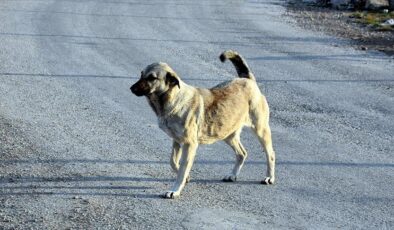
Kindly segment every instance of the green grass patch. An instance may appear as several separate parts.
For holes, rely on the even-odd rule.
[[[388,13],[372,12],[355,12],[350,15],[350,17],[355,18],[358,22],[363,24],[366,25],[370,25],[374,27],[379,30],[386,31],[394,31],[394,26],[390,26],[384,25],[386,26],[381,25],[381,24],[390,19],[394,19],[394,11]]]

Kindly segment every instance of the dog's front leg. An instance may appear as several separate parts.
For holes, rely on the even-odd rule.
[[[178,173],[179,169],[179,163],[182,151],[182,148],[180,144],[174,140],[173,139],[172,153],[171,155],[170,164],[175,173],[179,174]],[[190,175],[189,175],[186,180],[186,182],[187,184],[190,180]]]
[[[173,142],[172,151],[170,162],[170,164],[173,170],[177,173],[178,173],[179,167],[179,162],[181,155],[182,149],[180,144],[174,140]]]
[[[184,144],[182,148],[182,155],[180,161],[180,166],[178,172],[176,181],[171,190],[172,191],[169,191],[164,194],[164,198],[168,198],[173,199],[179,196],[185,184],[190,172],[195,156],[198,145],[197,143],[193,143],[191,144]]]

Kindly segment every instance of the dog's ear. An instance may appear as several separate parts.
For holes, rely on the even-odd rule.
[[[177,85],[179,89],[180,87],[180,85],[178,75],[177,77],[174,73],[168,72],[167,71],[166,78],[166,83],[167,81],[169,85],[173,86]]]

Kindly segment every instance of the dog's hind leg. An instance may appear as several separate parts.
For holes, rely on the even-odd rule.
[[[234,151],[236,155],[236,160],[232,173],[224,178],[223,179],[224,182],[235,182],[239,174],[242,167],[247,156],[247,153],[240,141],[240,135],[242,128],[241,128],[227,138],[225,141]]]
[[[174,140],[173,142],[172,151],[170,162],[170,164],[172,168],[175,173],[178,173],[179,167],[179,162],[182,152],[182,148],[180,144]],[[187,184],[190,180],[190,176],[188,176],[186,180],[186,182]]]
[[[275,153],[272,146],[271,131],[269,126],[268,125],[261,131],[255,131],[258,136],[260,141],[264,148],[266,154],[267,162],[267,177],[260,183],[265,184],[274,184],[275,180]]]
[[[275,153],[273,149],[271,135],[271,131],[269,125],[269,111],[268,106],[266,103],[265,98],[263,98],[263,104],[253,112],[253,121],[254,130],[260,142],[263,147],[266,154],[267,162],[267,177],[260,183],[265,184],[273,184],[275,181]]]

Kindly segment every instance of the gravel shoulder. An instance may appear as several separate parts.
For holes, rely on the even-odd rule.
[[[392,229],[394,225],[393,197],[394,163],[393,158],[394,72],[393,59],[379,52],[355,50],[344,40],[295,26],[294,21],[284,16],[286,9],[283,1],[128,1],[0,1],[0,186],[0,229],[284,229]],[[230,148],[222,143],[200,147],[189,183],[178,200],[164,200],[159,196],[170,187],[175,177],[169,166],[170,139],[157,127],[155,116],[144,99],[133,96],[128,87],[138,79],[140,70],[150,63],[162,60],[170,64],[187,83],[201,87],[210,87],[234,77],[235,71],[231,65],[219,63],[218,54],[227,49],[237,50],[245,57],[270,105],[274,147],[277,154],[277,185],[264,187],[259,182],[265,174],[265,158],[261,146],[247,128],[242,135],[242,141],[249,154],[238,183],[222,183],[220,179],[232,169],[234,156]]]
[[[388,31],[379,30],[371,26],[367,26],[357,22],[357,18],[354,17],[354,11],[338,10],[331,8],[323,7],[316,4],[306,3],[301,0],[291,0],[286,3],[287,10],[286,15],[295,20],[297,25],[303,28],[317,32],[321,32],[347,40],[350,46],[360,50],[374,50],[383,52],[390,56],[394,56],[394,30]]]

